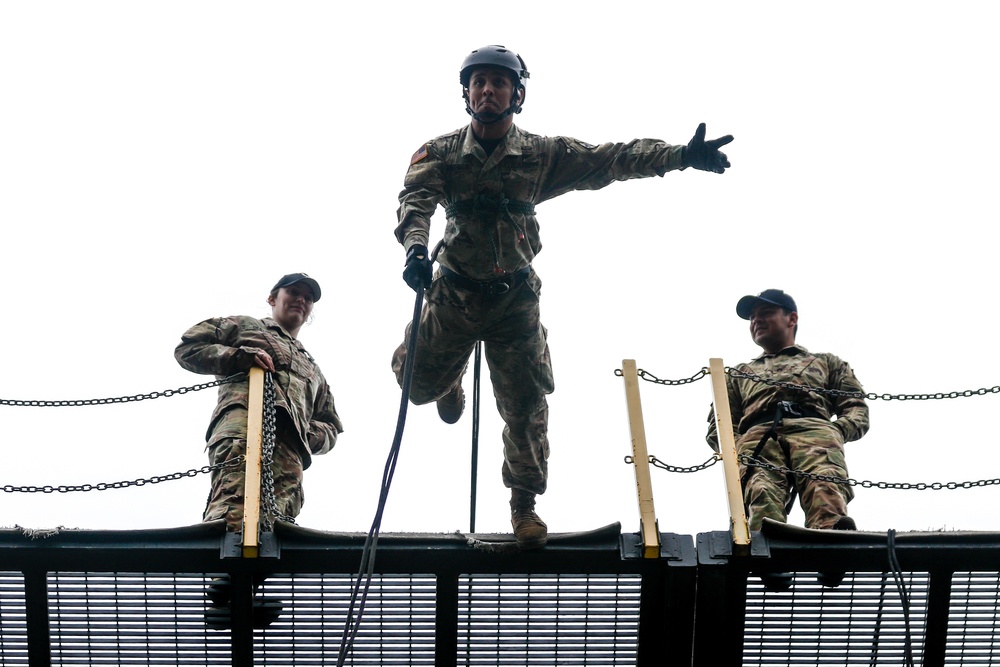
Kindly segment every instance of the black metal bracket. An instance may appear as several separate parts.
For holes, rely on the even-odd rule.
[[[224,535],[220,551],[220,558],[224,559],[229,558],[243,558],[242,545],[242,533],[227,531]],[[280,558],[280,544],[274,532],[272,531],[262,531],[259,537],[259,557],[264,558]]]

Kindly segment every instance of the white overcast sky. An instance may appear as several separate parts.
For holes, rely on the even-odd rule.
[[[587,530],[618,521],[627,533],[639,528],[623,382],[614,372],[627,357],[661,378],[689,377],[718,356],[729,366],[758,354],[734,306],[740,296],[776,286],[794,295],[800,307],[799,343],[849,360],[868,392],[944,392],[1000,385],[996,303],[998,180],[997,9],[987,2],[619,2],[404,3],[119,1],[0,3],[0,275],[6,294],[0,398],[59,400],[131,395],[209,381],[177,366],[172,350],[187,327],[212,315],[269,315],[264,297],[281,274],[304,270],[319,280],[325,292],[301,338],[326,373],[346,428],[337,447],[306,472],[302,525],[323,530],[367,531],[396,422],[400,394],[388,362],[412,310],[413,294],[400,279],[404,253],[393,237],[398,193],[410,156],[423,142],[467,123],[457,78],[462,58],[478,46],[499,42],[523,54],[531,74],[520,128],[595,143],[649,137],[685,144],[700,121],[712,136],[735,134],[726,175],[689,171],[567,195],[538,207],[544,250],[536,261],[557,384],[550,401],[550,485],[538,508],[553,532]],[[0,407],[0,486],[80,484],[134,479],[200,467],[215,390],[125,405],[61,408]],[[871,403],[871,433],[847,448],[850,474],[856,479],[895,482],[965,481],[1000,477],[1000,443],[989,417],[1000,409],[1000,394],[965,399]],[[433,406],[411,407],[383,531],[468,531],[471,415],[450,427],[440,422]],[[200,476],[153,486],[83,494],[0,494],[0,526],[103,528],[171,527],[199,521],[209,482]],[[974,490],[908,491],[860,489],[849,510],[863,530],[996,530],[1000,485]],[[711,454],[703,439],[711,386],[706,380],[676,389],[640,383],[650,453],[673,465],[697,465]],[[721,465],[691,476],[652,471],[660,530],[688,534],[728,528]],[[482,414],[477,530],[509,532],[507,493],[501,483],[500,423],[487,383]],[[442,235],[444,215],[433,218],[432,240]]]

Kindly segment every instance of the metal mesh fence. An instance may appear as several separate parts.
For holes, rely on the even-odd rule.
[[[744,638],[743,665],[905,665],[907,632],[902,601],[891,573],[850,573],[838,588],[826,588],[817,582],[813,573],[797,573],[792,587],[787,591],[775,592],[766,590],[755,576],[748,579]],[[909,597],[909,634],[914,657],[921,654],[926,618],[929,577],[924,573],[903,573]]]
[[[949,607],[948,638],[945,655],[945,665],[1000,665],[1000,635],[998,631],[998,614],[1000,610],[1000,575],[996,572],[955,572],[952,577],[951,595]]]
[[[25,600],[24,580],[20,574],[0,572],[0,665],[15,667],[28,664],[28,643]]]
[[[459,584],[459,631],[458,654],[459,665],[635,665],[638,636],[640,577],[629,575],[506,575],[486,576],[462,577]]]

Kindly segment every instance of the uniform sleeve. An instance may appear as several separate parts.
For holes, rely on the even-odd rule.
[[[682,168],[683,146],[674,146],[655,139],[636,139],[626,143],[607,143],[595,146],[567,137],[557,137],[552,139],[556,144],[553,148],[553,161],[539,201],[547,200],[573,190],[594,190],[602,188],[616,181],[664,175],[668,171]]]
[[[742,417],[742,406],[737,387],[736,387],[732,378],[727,376],[727,392],[734,431],[733,435],[735,440],[738,434],[738,425]],[[706,437],[706,441],[714,451],[719,452],[720,450],[714,407],[712,405],[708,417],[708,431]]]
[[[309,449],[312,454],[319,455],[329,452],[335,446],[339,432],[343,432],[343,426],[335,407],[334,399],[328,385],[324,382],[316,403],[316,407],[309,422],[309,431],[307,435]]]
[[[213,318],[202,322],[192,327],[182,335],[181,343],[175,348],[174,356],[183,368],[196,373],[224,376],[247,371],[253,363],[253,355],[259,348],[246,346],[240,347],[233,345],[238,342],[239,324],[230,318]]]
[[[859,440],[869,429],[869,412],[868,407],[863,397],[843,396],[834,397],[833,406],[838,419],[833,423],[843,435],[845,442]],[[833,355],[829,355],[830,377],[830,383],[828,388],[853,393],[864,393],[863,387],[855,376],[853,371],[847,363]]]
[[[404,180],[404,188],[399,195],[400,206],[397,211],[398,224],[395,230],[395,236],[406,250],[417,244],[428,246],[430,219],[439,203],[444,200],[444,181],[442,161],[431,144],[426,144],[414,154]]]

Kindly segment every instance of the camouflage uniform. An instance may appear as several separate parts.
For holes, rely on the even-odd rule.
[[[844,452],[844,443],[860,439],[869,429],[868,408],[863,398],[830,395],[777,387],[747,379],[727,376],[728,395],[739,455],[751,455],[772,425],[778,402],[785,401],[796,403],[802,411],[816,416],[797,418],[784,417],[778,432],[778,439],[770,438],[757,457],[764,461],[796,470],[842,478],[848,478]],[[793,483],[805,515],[807,528],[830,529],[840,517],[847,515],[847,506],[854,494],[850,486],[796,476],[792,479],[777,472],[754,467],[744,490],[744,498],[749,514],[750,530],[759,530],[765,517],[784,522]],[[848,363],[831,354],[813,354],[801,345],[793,345],[776,354],[764,354],[735,368],[770,380],[848,392],[864,392]],[[714,413],[709,415],[708,442],[714,449],[719,450]],[[741,478],[747,469],[741,465]]]
[[[206,320],[188,330],[175,350],[175,357],[180,365],[193,372],[222,377],[250,370],[254,356],[260,349],[270,354],[276,370],[273,374],[277,419],[273,471],[276,499],[280,513],[293,517],[298,514],[304,501],[302,489],[302,471],[311,465],[312,456],[329,452],[343,428],[328,385],[316,363],[299,341],[288,334],[272,319],[236,316]],[[218,464],[245,453],[246,444],[249,383],[244,381],[220,385],[217,405],[212,415],[206,437],[210,463]],[[225,518],[230,530],[240,531],[243,517],[244,471],[240,467],[212,472],[212,487],[203,520]]]
[[[541,282],[529,264],[541,248],[534,205],[573,190],[598,189],[620,180],[656,176],[681,167],[683,147],[649,139],[593,146],[568,137],[543,137],[512,127],[489,156],[476,140],[470,125],[429,142],[413,155],[399,199],[397,238],[405,247],[428,244],[430,219],[439,204],[445,206],[447,221],[437,262],[467,279],[483,282],[518,277],[509,292],[492,297],[457,285],[439,270],[426,294],[426,304],[420,319],[416,357],[410,397],[416,405],[438,400],[460,381],[476,341],[483,340],[498,409],[505,422],[503,479],[506,486],[543,494],[547,481],[547,396],[554,388],[546,332],[540,321],[539,301]],[[408,335],[393,355],[393,368],[401,384]]]

